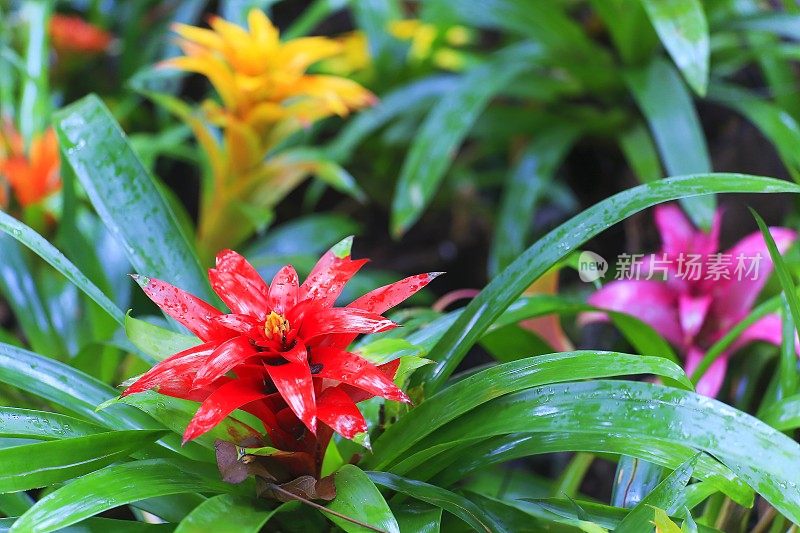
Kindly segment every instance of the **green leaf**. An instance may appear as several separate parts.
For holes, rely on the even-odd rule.
[[[338,191],[348,195],[359,201],[365,201],[366,196],[354,179],[345,169],[335,162],[329,159],[323,151],[306,147],[301,148],[293,148],[282,151],[277,156],[285,159],[287,164],[300,165],[306,166],[311,174],[315,175],[321,181]]]
[[[772,12],[757,11],[738,17],[732,18],[724,22],[720,25],[720,29],[730,29],[765,32],[772,33],[776,35],[794,40],[800,40],[800,15],[784,13],[785,12]]]
[[[122,403],[134,407],[146,413],[171,430],[181,435],[189,424],[199,407],[200,403],[163,395],[151,390],[114,399],[112,403]],[[260,436],[259,432],[234,417],[229,416],[211,430],[191,442],[209,449],[214,449],[214,442],[218,439],[240,442],[248,437]],[[204,456],[203,460],[215,460],[212,456]],[[192,445],[187,443],[184,447]]]
[[[678,365],[660,357],[648,357],[600,351],[578,351],[544,355],[495,366],[477,373],[456,383],[427,399],[386,430],[373,445],[373,456],[366,462],[373,468],[383,468],[397,461],[410,447],[448,422],[491,400],[513,392],[545,384],[592,378],[651,373],[672,378],[690,388],[687,379]]]
[[[664,46],[691,87],[701,96],[705,96],[708,80],[710,47],[708,25],[701,0],[641,0],[650,19]]]
[[[667,477],[626,516],[615,530],[616,533],[645,533],[653,531],[652,519],[654,507],[662,509],[669,515],[673,515],[685,505],[686,498],[685,489],[692,476],[693,470],[697,455],[688,461],[684,463]]]
[[[668,175],[678,175],[711,172],[712,167],[704,134],[691,97],[674,67],[664,60],[654,59],[648,66],[627,72],[625,79],[639,107],[648,123]],[[714,196],[705,196],[701,198],[683,199],[682,203],[687,213],[698,226],[704,229],[709,229],[714,212]]]
[[[327,505],[329,509],[389,533],[399,533],[400,529],[395,518],[385,500],[366,473],[356,466],[348,464],[341,468],[335,473],[334,478],[336,489],[336,498]],[[346,532],[351,533],[360,533],[370,531],[365,528],[326,512],[325,516]]]
[[[654,462],[644,461],[637,457],[625,455],[619,458],[614,478],[610,503],[615,506],[625,508],[632,508],[647,496],[658,484],[661,480],[664,470],[661,466]]]
[[[65,364],[13,346],[0,343],[0,382],[16,387],[26,392],[51,401],[69,411],[100,423],[110,428],[121,429],[160,429],[158,424],[151,418],[137,410],[121,404],[100,412],[95,411],[96,406],[116,395],[116,391],[107,385]]]
[[[290,507],[294,507],[296,503],[292,502],[270,509],[264,500],[258,500],[251,498],[222,494],[208,499],[197,507],[180,522],[174,533],[204,533],[208,532],[229,533],[259,533],[274,514]]]
[[[61,343],[60,338],[52,324],[46,307],[41,298],[31,274],[31,268],[16,241],[7,235],[0,235],[0,252],[3,258],[3,267],[0,273],[0,290],[5,300],[13,311],[19,326],[33,349],[38,352],[45,353],[55,357],[64,355],[65,350]],[[2,216],[0,216],[0,224],[2,224]]]
[[[646,183],[660,179],[663,174],[657,151],[650,133],[641,123],[637,123],[635,126],[623,132],[619,137],[619,145],[629,165],[641,183]]]
[[[52,3],[39,0],[25,0],[20,7],[20,13],[25,23],[25,75],[23,79],[21,99],[18,112],[20,131],[27,147],[34,135],[42,132],[45,128],[50,111],[50,97],[48,85],[49,47],[48,31],[50,15],[53,8]]]
[[[441,508],[420,502],[405,502],[404,504],[394,509],[394,516],[396,517],[401,533],[439,533],[441,524],[442,514]]]
[[[781,361],[780,394],[784,396],[793,394],[797,386],[797,367],[795,351],[795,331],[800,331],[800,302],[797,297],[795,285],[790,272],[764,220],[751,208],[750,210],[757,223],[762,234],[783,293],[785,306],[784,312],[787,306],[794,324],[784,324],[783,331],[784,338]],[[784,321],[790,319],[786,315]]]
[[[760,417],[763,421],[778,430],[783,431],[791,430],[800,427],[800,394],[794,394],[794,395],[781,399],[766,408]]]
[[[0,494],[0,512],[8,516],[19,516],[29,509],[35,502],[32,497],[22,490],[21,492]],[[1,526],[0,527],[0,531],[2,531]]]
[[[0,450],[0,463],[4,465],[0,477],[0,492],[13,492],[44,487],[72,479],[122,459],[164,435],[166,431],[115,431],[19,446]]]
[[[668,515],[663,509],[656,508],[651,511],[654,511],[654,517],[652,522],[658,529],[658,533],[681,533],[681,529],[670,519]]]
[[[607,228],[631,215],[655,204],[684,197],[717,192],[800,192],[800,187],[784,181],[745,175],[720,173],[670,178],[639,186],[617,194],[584,211],[550,232],[529,248],[507,268],[496,277],[473,299],[444,336],[430,352],[438,357],[436,366],[429,372],[425,370],[419,372],[426,381],[426,389],[430,394],[441,387],[469,350],[486,330],[522,292],[555,264],[562,260],[584,243]]]
[[[0,230],[8,234],[33,251],[62,274],[96,303],[120,324],[124,322],[124,313],[94,284],[58,250],[43,237],[21,222],[0,210]]]
[[[129,259],[138,273],[164,280],[206,300],[214,299],[196,254],[152,178],[146,171],[128,143],[123,132],[106,107],[96,95],[90,95],[55,113],[55,127],[67,161],[72,167],[103,222],[122,243]]]
[[[798,388],[797,356],[795,346],[795,334],[796,328],[791,308],[785,295],[782,295],[782,338],[780,356],[778,371],[778,379],[777,398],[783,398],[794,394]]]
[[[357,25],[367,36],[369,52],[373,64],[381,74],[388,73],[390,69],[395,67],[391,53],[392,46],[397,42],[387,30],[391,22],[402,19],[402,13],[398,0],[365,0],[350,4]]]
[[[220,481],[216,482],[181,469],[168,461],[160,460],[145,460],[110,466],[81,477],[45,496],[15,522],[10,531],[16,533],[34,531],[45,533],[69,526],[107,510],[141,500],[160,496],[195,492],[224,493],[233,492],[235,487]]]
[[[264,237],[255,241],[247,250],[245,254],[254,264],[264,262],[268,260],[284,264],[289,258],[308,254],[318,255],[349,235],[360,233],[361,229],[351,218],[334,214],[314,214],[293,220],[270,230]]]
[[[669,359],[674,362],[679,361],[669,344],[650,326],[634,316],[619,312],[603,310],[581,302],[572,301],[560,296],[553,296],[544,294],[520,298],[506,309],[487,331],[491,333],[509,325],[518,323],[523,320],[543,316],[554,313],[561,315],[598,311],[604,312],[624,336],[639,353],[645,355],[658,355]]]
[[[492,98],[540,57],[540,48],[529,44],[512,47],[500,51],[488,62],[472,69],[463,75],[455,89],[447,93],[440,99],[427,116],[415,138],[402,167],[392,204],[391,229],[395,236],[401,235],[419,218],[436,191],[459,147],[468,134],[473,124]]]
[[[555,497],[562,495],[566,497],[573,498],[578,494],[581,485],[585,476],[595,459],[594,455],[583,452],[575,454],[554,482],[552,493]]]
[[[697,451],[704,451],[721,462],[766,499],[769,503],[794,522],[800,521],[800,490],[795,477],[795,466],[800,460],[800,444],[753,417],[715,400],[694,393],[647,383],[620,381],[597,380],[588,382],[548,385],[506,395],[492,401],[440,429],[433,435],[417,444],[411,452],[458,440],[521,432],[546,432],[559,431],[598,436],[619,435],[633,441],[661,440],[692,447]]]
[[[151,524],[135,521],[104,518],[91,518],[72,526],[60,530],[60,533],[106,533],[110,532],[117,533],[172,533],[173,524]],[[16,518],[5,518],[0,520],[0,533],[8,533]]]
[[[795,181],[800,181],[800,156],[795,148],[800,142],[800,126],[794,118],[785,110],[749,92],[730,85],[716,83],[711,86],[709,93],[710,99],[721,103],[733,109],[744,116],[757,127],[773,144],[785,166]]]
[[[368,109],[361,111],[344,125],[339,133],[324,150],[332,159],[340,162],[350,159],[357,146],[372,133],[390,121],[411,111],[429,104],[435,99],[452,91],[459,85],[459,78],[451,75],[438,75],[424,78],[397,88],[382,96],[378,104]]]
[[[453,2],[446,0],[429,0],[424,3],[423,19],[436,23],[457,22],[481,28],[499,29],[524,37],[541,44],[560,60],[579,54],[588,58],[594,53],[596,60],[606,59],[598,54],[600,48],[594,44],[580,24],[571,18],[563,4],[555,2],[527,2],[516,0],[486,0],[479,2]]]
[[[419,481],[408,479],[385,472],[367,472],[368,477],[376,484],[407,495],[419,500],[444,509],[462,520],[477,531],[493,532],[501,530],[491,517],[484,513],[482,509],[464,497],[440,487]]]
[[[309,34],[321,23],[334,12],[339,10],[347,5],[347,0],[313,0],[302,12],[286,30],[282,32],[281,39],[288,40],[298,38]],[[263,1],[271,1],[269,0],[260,0]]]
[[[548,187],[563,159],[580,132],[573,126],[558,124],[548,127],[548,134],[534,139],[523,151],[504,188],[489,258],[489,272],[492,276],[509,265],[529,244],[530,230],[534,216],[534,210],[544,191]]]
[[[613,434],[603,435],[595,433],[578,434],[566,431],[557,431],[544,433],[521,432],[484,439],[480,437],[460,440],[436,447],[433,451],[440,453],[423,462],[424,452],[418,452],[390,469],[393,473],[403,474],[408,465],[419,464],[407,474],[421,480],[431,479],[437,485],[448,486],[488,466],[525,457],[549,453],[578,452],[625,455],[673,469],[696,454],[696,450],[682,443],[660,441],[648,438],[638,439]],[[714,490],[722,492],[736,502],[744,506],[753,505],[753,491],[732,473],[730,469],[708,456],[702,456],[698,462],[694,475]]]
[[[170,356],[200,344],[199,339],[193,336],[181,334],[134,318],[128,313],[125,317],[125,331],[127,336],[133,344],[145,353],[153,357],[155,361],[160,361]]]
[[[76,418],[61,414],[55,413],[10,407],[0,407],[0,436],[7,437],[30,437],[40,439],[59,439],[89,435],[105,431],[101,426]]]

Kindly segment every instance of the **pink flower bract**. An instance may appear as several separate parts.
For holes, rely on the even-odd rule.
[[[724,254],[734,258],[729,264],[721,267],[722,275],[709,278],[704,270],[695,280],[678,275],[679,258],[690,254],[703,256],[703,269],[707,268],[706,257],[718,251],[721,211],[716,212],[711,230],[706,233],[695,228],[677,205],[667,204],[655,208],[655,221],[662,240],[662,252],[645,258],[645,262],[666,260],[668,266],[666,280],[629,279],[610,282],[589,298],[589,303],[597,307],[631,314],[649,324],[684,355],[687,372],[693,372],[709,347],[717,341],[749,313],[773,268],[763,237],[758,231],[743,238]],[[764,341],[778,345],[781,341],[781,320],[778,314],[765,317],[748,327],[731,347],[714,362],[697,385],[697,391],[708,396],[716,396],[723,382],[729,357],[735,350],[752,341]],[[735,276],[736,258],[743,254],[746,258],[760,256],[758,275],[750,277]],[[793,230],[780,227],[771,227],[770,232],[782,254],[797,237]],[[607,318],[601,313],[588,313],[581,318],[584,323]]]

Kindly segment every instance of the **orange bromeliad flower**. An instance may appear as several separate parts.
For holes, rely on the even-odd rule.
[[[55,14],[50,18],[50,35],[53,47],[59,52],[86,53],[100,53],[106,51],[112,40],[111,34],[100,28],[87,22],[78,16]]]
[[[60,160],[57,139],[54,131],[49,129],[32,140],[27,155],[25,152],[21,136],[10,123],[5,123],[0,134],[0,174],[12,188],[14,196],[22,206],[28,206],[39,202],[60,188],[59,164]]]

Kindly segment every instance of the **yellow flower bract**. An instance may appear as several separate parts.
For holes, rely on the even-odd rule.
[[[210,19],[211,30],[178,24],[173,28],[180,37],[179,44],[185,55],[167,60],[165,64],[185,71],[198,73],[208,78],[220,96],[222,109],[213,110],[211,114],[224,127],[226,120],[235,119],[248,125],[262,135],[278,123],[287,120],[296,121],[299,126],[306,126],[318,120],[333,115],[345,116],[349,111],[371,104],[376,99],[369,91],[354,81],[336,76],[307,74],[309,67],[322,60],[333,58],[344,52],[342,44],[326,37],[307,37],[281,42],[278,31],[262,11],[254,9],[248,13],[248,30],[218,17]]]

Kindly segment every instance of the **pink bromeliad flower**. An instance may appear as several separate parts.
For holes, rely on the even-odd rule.
[[[694,371],[708,349],[749,313],[773,269],[773,265],[761,233],[757,231],[745,237],[724,253],[718,252],[721,212],[716,212],[710,232],[706,233],[695,228],[676,204],[655,207],[655,222],[662,240],[661,252],[643,257],[639,279],[620,279],[609,283],[588,298],[589,303],[600,308],[628,313],[651,325],[684,356],[687,373]],[[697,392],[714,398],[722,386],[729,357],[746,343],[761,341],[781,345],[781,316],[776,313],[764,317],[745,329],[738,339],[714,362],[698,383]],[[796,231],[781,227],[773,227],[769,230],[782,254],[796,238]],[[588,313],[581,317],[582,323],[608,319],[603,313]],[[658,274],[647,280],[649,271]]]

